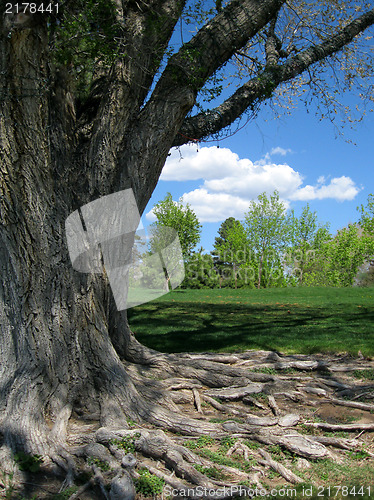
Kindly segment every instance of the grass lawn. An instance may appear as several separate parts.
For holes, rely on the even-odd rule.
[[[348,352],[355,355],[360,351],[367,356],[374,356],[374,288],[309,288],[300,288],[264,289],[258,290],[238,289],[176,290],[158,299],[129,310],[128,315],[131,326],[138,340],[150,347],[164,352],[201,351],[221,351],[230,352],[251,349],[277,350],[285,353]]]

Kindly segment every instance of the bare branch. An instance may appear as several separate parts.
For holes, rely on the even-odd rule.
[[[363,14],[320,44],[312,46],[290,58],[284,64],[269,65],[256,77],[249,80],[243,85],[229,98],[219,106],[205,113],[201,113],[185,120],[172,146],[179,146],[188,142],[192,139],[199,140],[218,132],[231,124],[247,110],[253,108],[270,97],[274,89],[282,83],[290,80],[302,73],[314,64],[340,51],[344,46],[353,41],[355,37],[374,24],[374,9]]]

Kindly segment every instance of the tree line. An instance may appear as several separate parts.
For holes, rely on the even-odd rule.
[[[177,204],[170,193],[160,202],[155,205],[154,212],[157,220],[152,224],[153,228],[164,226],[172,227],[179,235],[184,259],[186,276],[181,286],[185,288],[239,288],[243,287],[260,288],[295,286],[345,286],[374,284],[374,195],[369,195],[366,205],[358,207],[360,218],[357,223],[352,223],[332,235],[327,224],[320,223],[316,212],[311,210],[309,204],[304,206],[298,217],[293,210],[288,211],[278,192],[274,191],[270,196],[265,193],[260,194],[256,200],[251,201],[242,221],[229,217],[221,224],[211,252],[207,254],[202,247],[195,250],[200,239],[202,227],[190,204],[184,204],[182,197]]]

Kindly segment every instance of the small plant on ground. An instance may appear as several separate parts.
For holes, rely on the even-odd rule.
[[[330,432],[330,435],[334,437],[345,438],[349,439],[351,437],[351,433],[346,431],[332,431],[334,432]],[[305,426],[306,428],[308,427],[306,426]]]
[[[234,418],[229,417],[231,418],[211,418],[210,421],[212,423],[223,423],[229,420],[232,421],[242,424],[246,422],[242,419],[240,418]]]
[[[95,457],[89,457],[87,461],[88,465],[95,465],[100,468],[103,472],[105,472],[110,470],[110,466],[108,463],[108,462],[101,460]]]
[[[211,446],[215,444],[215,440],[212,437],[208,436],[200,436],[196,442],[199,448],[202,448],[207,446]]]
[[[277,472],[273,470],[271,470],[267,473],[267,477],[270,479],[273,479],[281,477],[281,475]]]
[[[188,440],[184,442],[184,446],[190,449],[201,449],[207,447],[212,446],[215,444],[215,440],[209,436],[201,436],[196,440]]]
[[[13,480],[14,474],[12,473],[6,474],[5,472],[1,471],[1,481],[2,485],[0,487],[0,493],[4,488],[5,492],[5,497],[7,500],[12,498],[13,492],[15,487],[14,486]]]
[[[325,420],[318,415],[316,413],[313,418],[313,421],[316,423],[325,423]]]
[[[366,369],[364,370],[355,370],[353,373],[354,377],[361,379],[374,380],[374,369]]]
[[[250,449],[255,450],[261,447],[262,445],[260,443],[253,441],[246,440],[242,443],[244,444]]]
[[[261,392],[252,394],[251,393],[251,397],[255,399],[257,399],[263,401],[267,401],[268,397],[265,393]]]
[[[115,445],[118,448],[123,450],[127,453],[134,453],[135,451],[135,440],[141,437],[141,433],[136,433],[133,435],[125,436],[120,439],[115,439],[111,440],[111,444]]]
[[[128,424],[130,428],[136,427],[137,425],[137,423],[131,419],[129,418],[127,418],[127,424]]]
[[[212,400],[213,399],[217,402],[221,404],[224,402],[222,399],[216,396],[213,396]]]
[[[17,463],[21,471],[26,471],[34,473],[38,472],[43,461],[42,457],[39,455],[30,455],[20,451],[15,454],[14,457],[15,462]]]
[[[280,461],[287,459],[292,460],[295,458],[295,455],[291,452],[286,449],[282,449],[279,445],[273,445],[269,446],[268,450],[271,454],[275,460]]]
[[[351,451],[348,453],[349,457],[355,460],[363,460],[371,457],[371,455],[367,452],[364,450],[360,450],[356,451]]]
[[[249,472],[253,466],[257,463],[255,459],[248,461],[244,461],[243,457],[238,457],[238,459],[226,456],[225,452],[220,451],[216,452],[211,450],[206,449],[202,449],[197,451],[199,455],[210,460],[211,461],[219,465],[222,465],[237,468],[242,471]]]
[[[268,447],[269,454],[270,452],[273,456],[274,457],[278,457],[278,458],[283,456],[282,450],[280,446],[278,445],[272,445]]]
[[[342,422],[347,423],[351,423],[359,421],[363,414],[359,415],[361,416],[348,415],[341,418]]]
[[[144,468],[139,471],[140,476],[135,482],[135,488],[137,493],[142,495],[148,498],[162,493],[162,491],[165,481],[150,473],[147,469]]]
[[[269,367],[264,367],[262,368],[252,368],[251,371],[254,372],[269,374],[275,375],[279,372],[273,368]]]
[[[234,438],[230,436],[224,436],[220,441],[220,447],[223,451],[227,451],[228,450],[234,445],[237,440],[237,438]]]
[[[341,478],[344,477],[344,485],[351,487],[358,486],[363,487],[366,494],[367,490],[366,487],[372,487],[372,481],[374,474],[374,468],[370,461],[366,461],[360,464],[356,467],[351,463],[346,462],[346,463],[339,464],[330,459],[321,459],[311,463],[311,471],[314,477],[318,479],[322,484],[342,484]],[[362,496],[357,494],[356,498],[365,498]]]
[[[303,424],[299,424],[297,427],[298,432],[302,434],[315,435],[319,435],[321,434],[321,430],[317,428],[306,426],[308,425]]]
[[[79,488],[78,486],[74,485],[70,487],[61,492],[54,495],[53,496],[51,500],[65,500],[70,498]],[[37,496],[36,499],[37,500]]]
[[[257,484],[252,482],[248,480],[243,480],[245,481],[241,481],[237,484],[240,485],[245,486],[251,489],[255,489],[257,487],[258,489],[258,485]]]
[[[213,479],[220,480],[226,479],[226,475],[221,471],[215,467],[206,467],[199,465],[194,465],[195,469],[209,477]]]

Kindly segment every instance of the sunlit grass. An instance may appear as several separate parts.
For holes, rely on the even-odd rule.
[[[130,324],[139,341],[151,347],[166,352],[197,351],[224,351],[229,352],[248,349],[278,350],[287,353],[346,352],[356,355],[359,351],[368,356],[374,355],[374,289],[366,288],[285,288],[279,289],[245,290],[247,289],[181,290],[174,291],[156,300],[129,310]]]

